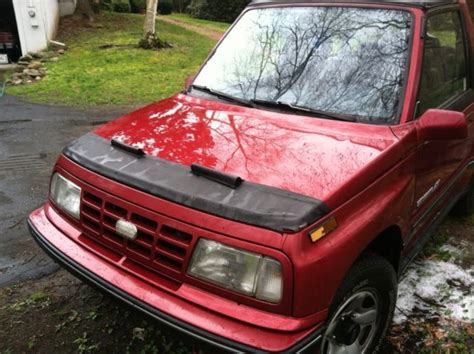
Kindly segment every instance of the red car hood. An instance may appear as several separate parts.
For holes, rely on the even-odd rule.
[[[397,140],[389,127],[334,121],[272,112],[224,104],[183,95],[178,95],[134,112],[97,129],[94,133],[107,139],[119,139],[125,143],[142,148],[147,154],[185,165],[196,163],[237,176],[249,181],[287,190],[323,200],[331,207],[335,207],[365,186],[382,173],[400,157],[393,148]],[[388,157],[380,158],[385,151]]]

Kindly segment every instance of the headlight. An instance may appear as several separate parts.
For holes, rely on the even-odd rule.
[[[269,302],[277,303],[281,300],[282,292],[282,277],[281,264],[272,258],[227,246],[217,242],[204,239],[200,239],[197,245],[190,263],[188,273],[196,277],[210,282],[222,287]]]
[[[81,188],[72,182],[68,180],[59,174],[55,173],[52,178],[50,192],[50,196],[54,203],[59,207],[69,214],[77,219],[81,218],[80,217],[80,206]]]

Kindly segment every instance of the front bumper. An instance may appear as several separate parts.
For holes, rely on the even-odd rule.
[[[28,221],[28,225],[33,238],[47,254],[71,273],[90,284],[164,324],[196,339],[226,351],[247,353],[264,352],[311,353],[318,353],[321,337],[321,325],[296,333],[279,332],[249,325],[228,317],[213,312],[180,299],[137,279],[88,251],[73,241],[68,237],[48,219],[43,208],[32,213]]]

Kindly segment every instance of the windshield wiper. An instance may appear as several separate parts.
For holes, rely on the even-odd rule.
[[[287,111],[311,114],[319,117],[344,121],[355,122],[358,120],[355,117],[333,113],[324,112],[307,107],[295,105],[289,103],[285,103],[280,101],[270,101],[257,99],[247,100],[232,96],[227,94],[210,88],[206,86],[192,85],[191,88],[197,90],[201,91],[227,101],[233,102],[242,105],[249,107],[256,108],[255,105],[259,106],[272,107],[285,110]]]
[[[192,85],[191,88],[197,90],[201,91],[219,98],[225,100],[249,107],[253,107],[251,101],[246,100],[231,96],[227,94],[210,88],[206,86],[194,85]]]
[[[356,122],[357,120],[355,117],[333,113],[330,113],[313,109],[305,106],[294,105],[290,103],[286,103],[279,101],[270,101],[257,99],[253,99],[249,101],[256,105],[264,106],[268,107],[272,107],[289,111],[303,113],[308,113],[319,117],[324,118],[339,120],[343,121]]]

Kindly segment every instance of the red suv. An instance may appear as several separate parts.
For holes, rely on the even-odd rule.
[[[29,225],[34,238],[56,260],[78,276],[162,322],[199,339],[231,351],[355,353],[376,353],[391,321],[397,297],[397,279],[453,205],[458,213],[469,213],[472,208],[474,98],[472,69],[473,29],[465,1],[364,1],[258,0],[249,5],[182,93],[144,108],[105,125],[67,146],[55,165],[48,202],[30,215]]]

